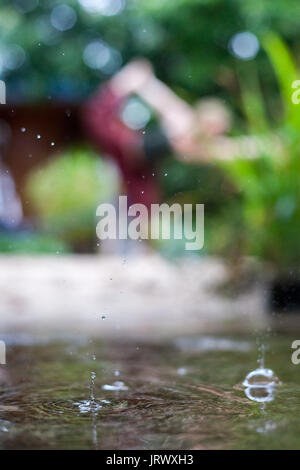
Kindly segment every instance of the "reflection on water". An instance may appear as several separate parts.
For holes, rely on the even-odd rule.
[[[255,401],[259,403],[264,403],[273,401],[275,397],[275,393],[276,391],[275,387],[271,386],[250,386],[245,389],[245,394],[250,400]]]
[[[300,448],[299,438],[300,424],[295,412],[300,403],[300,379],[296,366],[291,365],[290,354],[291,338],[285,337],[269,339],[271,353],[267,359],[270,366],[275,369],[283,383],[279,388],[275,376],[269,369],[263,378],[259,368],[246,376],[243,389],[242,380],[256,359],[257,350],[253,338],[224,338],[179,338],[175,341],[163,344],[139,344],[138,350],[135,342],[88,341],[72,339],[56,341],[28,341],[8,340],[8,365],[0,367],[0,449],[188,449],[249,448]],[[219,346],[216,350],[210,348],[212,343]]]

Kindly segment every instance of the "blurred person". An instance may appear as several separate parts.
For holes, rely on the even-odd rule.
[[[21,224],[23,216],[22,205],[19,195],[17,193],[14,181],[10,171],[7,166],[3,162],[3,154],[9,138],[9,127],[4,121],[0,120],[0,232],[12,232],[18,230]]]
[[[19,197],[16,192],[14,182],[10,173],[8,169],[2,164],[0,159],[0,232],[12,232],[18,230],[21,224],[23,215],[22,209],[22,205]]]
[[[85,105],[82,113],[84,126],[88,134],[101,150],[113,156],[117,161],[123,176],[124,187],[128,194],[130,203],[141,202],[147,205],[158,202],[160,198],[160,192],[155,176],[155,165],[157,160],[170,151],[183,161],[195,163],[209,163],[215,160],[227,160],[239,157],[248,158],[255,158],[265,151],[270,150],[274,153],[281,153],[281,146],[277,136],[248,136],[230,137],[226,134],[230,131],[232,122],[231,114],[222,101],[214,97],[201,99],[194,107],[183,100],[155,76],[151,64],[143,59],[135,59],[124,67],[93,96]],[[155,131],[139,131],[128,128],[121,118],[121,111],[130,95],[137,95],[155,112],[159,119],[160,125]]]
[[[150,62],[138,58],[127,65],[97,91],[83,107],[82,112],[83,125],[87,133],[101,150],[115,158],[122,173],[124,189],[128,196],[128,203],[143,203],[147,206],[160,201],[161,197],[160,191],[156,176],[156,161],[171,151],[184,160],[189,160],[190,156],[196,156],[198,161],[206,160],[205,148],[201,146],[201,138],[213,139],[217,135],[227,132],[230,126],[230,115],[221,102],[215,99],[205,100],[194,108],[188,104],[174,93],[163,83],[155,77]],[[133,95],[137,95],[157,113],[160,124],[156,129],[142,132],[128,127],[121,118],[121,114],[128,98]],[[195,137],[196,133],[200,138],[199,142]]]

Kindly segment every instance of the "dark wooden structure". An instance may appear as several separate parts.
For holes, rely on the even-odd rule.
[[[24,106],[0,105],[0,156],[5,164],[10,170],[14,178],[17,190],[22,200],[25,215],[30,210],[25,203],[23,189],[25,179],[33,167],[42,164],[58,152],[62,151],[64,147],[77,142],[83,139],[79,116],[79,106],[70,105],[66,104],[62,105],[56,104],[39,104]]]

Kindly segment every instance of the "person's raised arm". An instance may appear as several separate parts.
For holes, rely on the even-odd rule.
[[[176,138],[185,134],[190,131],[193,126],[195,118],[195,114],[193,108],[180,98],[169,88],[163,83],[157,79],[149,62],[143,59],[135,59],[127,65],[111,79],[110,84],[114,92],[120,96],[125,96],[134,93],[140,96],[160,117],[163,128],[170,139]]]

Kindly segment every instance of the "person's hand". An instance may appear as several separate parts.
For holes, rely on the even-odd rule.
[[[147,81],[153,76],[153,70],[151,64],[145,59],[135,59],[120,70],[111,80],[111,84],[118,95],[126,95],[138,92],[139,89],[144,86]]]
[[[209,160],[208,154],[205,150],[205,146],[201,145],[193,134],[189,133],[191,134],[182,135],[182,136],[171,139],[171,144],[177,155],[179,159],[188,162],[192,162],[196,163],[205,162]]]

